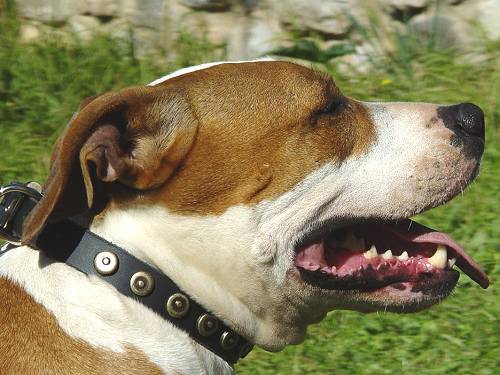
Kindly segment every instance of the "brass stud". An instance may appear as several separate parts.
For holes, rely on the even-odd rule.
[[[234,332],[229,331],[225,331],[221,336],[220,340],[220,344],[223,349],[226,350],[230,350],[234,348],[237,345],[239,338]]]
[[[166,307],[168,314],[173,317],[177,318],[181,318],[185,316],[188,312],[190,305],[189,299],[185,295],[181,293],[175,293],[167,299]]]
[[[94,266],[98,273],[105,276],[114,274],[117,270],[119,265],[119,261],[117,256],[111,252],[104,251],[97,254],[94,260]]]
[[[139,296],[143,296],[143,297],[148,295],[153,291],[154,287],[154,280],[151,274],[147,272],[141,271],[135,273],[131,278],[130,283],[130,287],[133,293]]]
[[[253,344],[249,343],[246,343],[240,348],[239,355],[240,358],[244,358],[251,352],[253,348]]]
[[[209,314],[202,314],[197,320],[197,328],[200,335],[205,337],[209,336],[213,334],[217,331],[219,327],[219,323],[218,319],[213,316]]]

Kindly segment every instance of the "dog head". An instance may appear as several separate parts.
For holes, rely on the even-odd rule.
[[[287,344],[301,342],[308,324],[320,321],[331,309],[415,311],[431,306],[449,294],[457,282],[458,272],[451,269],[454,262],[484,288],[489,283],[485,274],[450,237],[410,221],[409,217],[448,201],[466,187],[476,177],[484,145],[484,123],[482,111],[471,103],[452,106],[415,103],[365,103],[344,96],[329,76],[290,62],[263,61],[217,64],[175,73],[148,86],[109,93],[84,101],[56,145],[44,197],[25,225],[24,242],[30,241],[47,221],[88,212],[93,230],[162,270],[198,301],[245,337],[269,350],[278,350]]]

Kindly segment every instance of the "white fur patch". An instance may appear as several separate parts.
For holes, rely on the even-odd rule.
[[[209,68],[217,65],[226,64],[235,64],[253,62],[269,61],[273,61],[273,59],[269,57],[265,57],[259,59],[243,61],[223,61],[207,63],[202,64],[194,66],[183,68],[167,75],[157,79],[148,84],[147,86],[154,86],[161,83],[166,81],[166,80],[193,72]]]
[[[56,318],[62,329],[69,335],[77,339],[81,339],[94,346],[119,353],[123,353],[127,346],[131,345],[140,350],[166,373],[199,374],[207,374],[206,369],[212,369],[213,374],[232,374],[230,366],[215,355],[197,344],[184,333],[138,302],[122,295],[111,286],[95,277],[88,277],[82,273],[62,263],[52,263],[40,252],[24,246],[10,251],[2,256],[0,264],[0,274],[18,283],[38,302],[47,308]]]

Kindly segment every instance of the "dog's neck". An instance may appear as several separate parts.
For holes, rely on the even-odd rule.
[[[254,337],[256,329],[256,318],[238,298],[231,293],[231,285],[240,285],[239,280],[250,280],[245,261],[235,262],[234,247],[239,245],[234,242],[236,232],[243,238],[248,230],[250,220],[246,210],[235,208],[235,213],[229,212],[223,216],[209,217],[181,216],[169,213],[165,208],[132,208],[107,210],[106,214],[93,222],[91,230],[106,239],[120,246],[134,256],[154,267],[172,279],[180,288],[186,292],[206,309],[214,313],[230,327],[246,337]],[[227,265],[226,269],[221,269],[221,265]]]
[[[122,354],[131,347],[140,351],[166,373],[199,374],[232,374],[232,368],[219,357],[195,342],[188,335],[141,304],[122,295],[106,283],[93,277],[88,277],[63,263],[54,262],[42,253],[27,247],[21,247],[5,254],[0,263],[0,276],[5,276],[21,285],[35,300],[43,305],[56,319],[64,332],[76,340],[82,340],[96,348]],[[135,248],[125,239],[115,234],[110,240],[117,241],[134,255],[155,266],[155,262],[148,258],[141,248]],[[105,236],[106,220],[95,226],[96,231]],[[138,234],[131,232],[131,237]],[[149,240],[145,245],[151,245]]]
[[[268,350],[278,351],[288,344],[302,342],[308,324],[321,320],[326,314],[326,309],[310,307],[308,298],[294,298],[294,292],[298,286],[293,280],[275,287],[275,279],[281,263],[274,261],[273,252],[265,246],[269,242],[258,240],[267,233],[259,227],[261,223],[258,209],[239,204],[218,215],[181,215],[173,213],[162,206],[107,209],[102,217],[96,218],[91,227],[92,231],[127,250],[136,257],[156,268],[166,275],[195,300],[236,332],[250,341]]]

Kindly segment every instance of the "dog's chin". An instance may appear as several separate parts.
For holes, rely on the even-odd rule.
[[[464,250],[447,234],[428,228],[408,219],[397,222],[386,222],[374,220],[365,220],[333,230],[326,228],[306,238],[296,249],[294,263],[299,279],[309,287],[322,294],[330,292],[333,298],[337,298],[339,293],[344,294],[344,299],[351,302],[343,307],[368,312],[380,310],[399,312],[416,312],[439,302],[450,294],[458,281],[459,273],[454,267],[458,267],[485,289],[489,284],[487,276]]]
[[[374,288],[347,289],[342,296],[343,304],[335,307],[339,308],[351,309],[363,312],[375,312],[380,310],[401,313],[407,313],[418,312],[438,303],[449,295],[455,287],[459,277],[458,271],[454,270],[445,270],[441,271],[431,272],[426,275],[416,279],[400,282],[393,282],[387,281],[387,285]],[[300,278],[314,288],[324,291],[326,290],[332,293],[339,292],[339,288],[332,288],[328,285],[329,281],[325,282],[324,278],[304,270],[300,270]],[[335,299],[340,298],[336,294]]]

